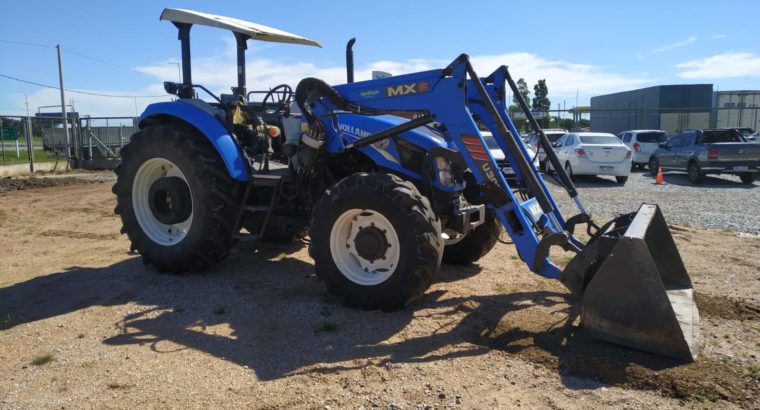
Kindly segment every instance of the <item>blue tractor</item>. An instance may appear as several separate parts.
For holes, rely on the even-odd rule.
[[[696,356],[699,320],[691,283],[659,207],[643,203],[637,212],[621,216],[601,226],[595,224],[580,200],[574,186],[522,98],[519,103],[546,151],[560,183],[577,205],[579,213],[565,219],[536,168],[506,111],[508,86],[519,99],[518,89],[504,65],[486,77],[478,77],[464,53],[445,68],[368,81],[353,82],[352,39],[347,49],[348,83],[334,87],[316,78],[304,78],[293,91],[288,85],[279,85],[262,94],[246,91],[245,50],[248,39],[321,46],[313,40],[257,24],[188,10],[165,9],[161,17],[177,26],[182,50],[183,82],[164,84],[174,101],[149,105],[140,118],[140,130],[124,148],[113,191],[117,197],[116,209],[134,249],[159,270],[180,273],[205,269],[227,257],[237,239],[278,240],[308,233],[316,273],[346,305],[370,309],[398,309],[418,299],[433,282],[441,263],[470,264],[492,250],[504,229],[531,272],[561,281],[578,299],[582,324],[587,331],[602,339],[659,354],[690,360]],[[237,42],[237,85],[230,94],[215,95],[191,80],[189,32],[194,24],[232,30]],[[559,247],[577,254],[563,270],[550,259],[550,248]],[[487,129],[505,155],[502,164],[494,160],[482,136]],[[590,239],[584,243],[573,232],[584,225]],[[211,96],[211,103],[198,98],[199,90]]]

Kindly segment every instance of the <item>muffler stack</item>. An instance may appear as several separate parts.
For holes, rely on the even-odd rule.
[[[699,330],[699,313],[694,301],[692,284],[658,205],[642,204],[637,212],[619,217],[590,241],[586,248],[571,261],[563,272],[562,282],[581,298],[581,325],[592,335],[601,339],[665,356],[691,361],[696,358]]]

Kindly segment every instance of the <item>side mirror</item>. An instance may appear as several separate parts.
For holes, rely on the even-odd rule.
[[[667,149],[671,148],[666,144],[668,143],[661,143],[659,144],[658,144],[660,148]]]

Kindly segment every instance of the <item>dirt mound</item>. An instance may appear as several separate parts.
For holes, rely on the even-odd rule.
[[[28,178],[16,178],[6,177],[4,178],[0,178],[0,193],[22,190],[53,187],[57,186],[78,185],[96,183],[102,182],[103,181],[91,180],[70,177],[52,178],[38,178],[34,177]]]
[[[630,349],[604,342],[587,335],[579,325],[577,318],[561,297],[555,294],[547,294],[542,297],[530,296],[530,303],[512,303],[512,307],[506,310],[494,306],[475,310],[469,319],[478,324],[471,327],[476,333],[469,333],[471,342],[518,355],[529,361],[566,375],[578,376],[627,388],[656,391],[666,396],[701,401],[726,400],[742,406],[752,406],[760,393],[760,384],[746,375],[740,366],[727,365],[713,358],[699,357],[695,363],[687,363]],[[710,316],[735,314],[758,315],[751,307],[729,300],[719,304],[702,294],[702,309],[706,300],[713,302],[705,310],[704,314]],[[551,314],[537,314],[540,304],[550,308]]]
[[[740,320],[749,320],[760,321],[760,307],[756,307],[727,297],[716,297],[707,295],[699,292],[695,292],[695,301],[702,315],[725,319]]]

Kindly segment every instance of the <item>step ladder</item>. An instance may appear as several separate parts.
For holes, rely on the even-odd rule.
[[[283,180],[282,175],[270,174],[252,174],[246,186],[241,207],[238,213],[235,223],[235,238],[240,239],[244,239],[257,240],[262,238],[273,210],[279,199]],[[243,219],[246,213],[265,213],[264,220],[258,233],[243,234],[241,232]],[[268,203],[260,204],[248,205],[248,201],[251,191],[255,189],[271,190],[271,195]]]

